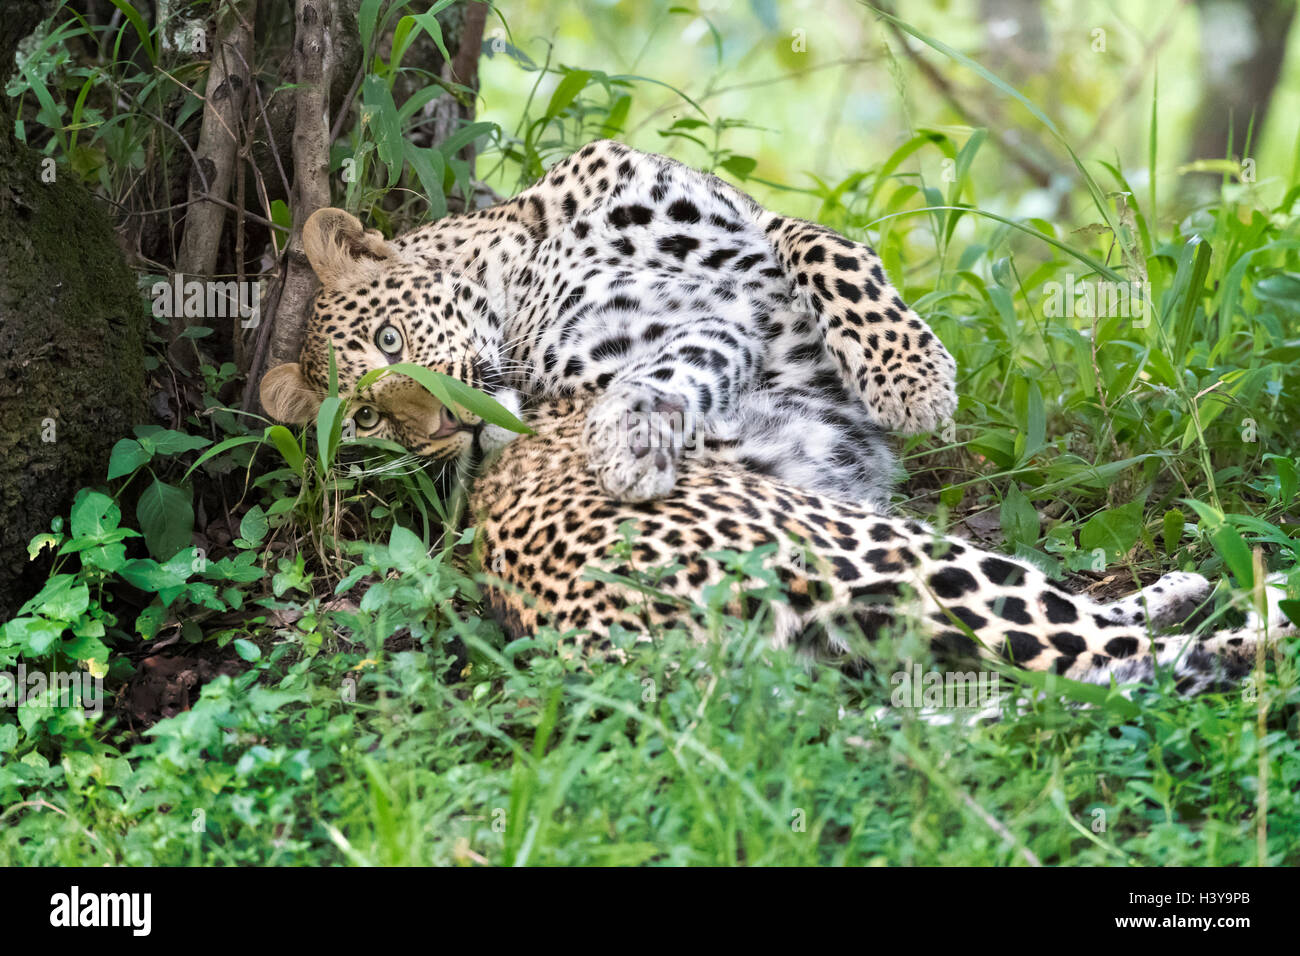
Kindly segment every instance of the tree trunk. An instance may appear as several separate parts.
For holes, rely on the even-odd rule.
[[[293,137],[293,231],[290,238],[284,279],[278,294],[269,347],[268,368],[297,360],[302,347],[307,313],[316,290],[316,282],[303,250],[302,227],[313,211],[330,205],[329,179],[330,111],[328,92],[333,65],[330,49],[330,5],[322,0],[297,0],[294,52],[297,71],[295,96],[295,121]]]
[[[205,105],[196,156],[197,164],[190,172],[185,230],[176,264],[177,272],[189,276],[214,277],[227,209],[218,202],[229,201],[244,134],[244,109],[250,83],[253,54],[253,18],[256,6],[254,0],[233,0],[218,7],[205,93]],[[182,315],[173,318],[171,357],[192,370],[197,357],[192,342],[179,338],[191,321]],[[238,337],[238,320],[233,334]]]
[[[40,571],[29,562],[25,547],[32,535],[49,528],[52,517],[65,514],[73,493],[82,485],[103,483],[110,447],[143,416],[145,376],[143,359],[147,309],[125,264],[106,214],[71,174],[12,139],[13,118],[0,105],[0,621],[11,615],[37,585]],[[8,77],[16,44],[35,22],[18,25],[25,11],[45,12],[41,4],[21,3],[8,7],[0,38],[0,83]]]
[[[1197,0],[1201,21],[1202,76],[1204,83],[1196,132],[1191,142],[1190,159],[1242,158],[1253,117],[1252,148],[1258,144],[1264,121],[1281,72],[1289,34],[1296,10],[1295,0],[1255,0],[1236,2]]]

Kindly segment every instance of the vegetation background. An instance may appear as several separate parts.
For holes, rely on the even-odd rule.
[[[997,722],[932,722],[894,698],[900,659],[927,663],[924,643],[906,630],[876,645],[862,677],[814,667],[765,645],[763,622],[722,613],[734,590],[755,587],[756,555],[734,555],[732,580],[699,598],[720,639],[703,647],[668,633],[616,669],[565,659],[550,632],[509,644],[479,609],[484,578],[448,487],[397,448],[348,440],[344,395],[299,433],[261,419],[252,384],[266,367],[293,358],[313,280],[296,252],[301,221],[320,205],[343,205],[389,234],[512,193],[589,139],[606,135],[720,173],[780,211],[815,219],[878,247],[895,282],[958,358],[962,408],[938,434],[899,442],[910,474],[898,506],[1108,596],[1179,567],[1222,581],[1211,622],[1235,619],[1274,570],[1296,581],[1300,330],[1300,126],[1293,1],[1077,3],[989,0],[875,8],[848,2],[573,3],[358,0],[163,2],[20,0],[0,30],[7,95],[0,149],[7,232],[43,241],[1,247],[9,291],[21,273],[52,289],[82,285],[85,328],[63,329],[67,304],[41,312],[31,292],[0,297],[0,380],[27,385],[0,392],[5,468],[41,474],[52,504],[10,493],[4,522],[25,540],[2,557],[0,670],[102,676],[108,698],[90,715],[39,695],[0,710],[0,863],[1273,864],[1300,863],[1300,690],[1294,641],[1266,657],[1241,692],[1182,699],[1166,680],[1133,696],[1069,685],[1027,686]],[[258,281],[260,321],[222,311],[160,317],[157,286],[177,277]],[[119,427],[91,421],[79,358],[109,340],[144,361],[121,369]],[[1062,288],[1136,288],[1139,310],[1062,310]],[[54,254],[95,244],[131,269],[79,270]],[[29,198],[39,194],[75,210],[58,220]]]

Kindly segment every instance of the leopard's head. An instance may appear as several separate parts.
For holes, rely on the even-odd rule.
[[[303,240],[307,258],[323,286],[315,300],[299,362],[270,368],[259,385],[262,404],[275,419],[291,423],[311,421],[328,391],[330,351],[332,345],[340,395],[349,396],[365,373],[395,363],[413,363],[451,376],[493,395],[505,386],[500,372],[502,324],[490,308],[486,291],[468,278],[431,270],[427,264],[403,258],[398,248],[343,210],[329,208],[316,211],[304,225]],[[447,409],[414,379],[392,373],[379,379],[354,398],[350,409],[357,435],[393,440],[418,455],[446,461],[471,448],[480,419],[462,409]]]

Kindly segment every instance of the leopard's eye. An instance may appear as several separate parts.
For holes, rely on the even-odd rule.
[[[402,333],[394,325],[385,325],[377,333],[375,339],[377,345],[383,352],[389,355],[395,355],[401,352],[404,344]]]
[[[367,405],[360,405],[354,410],[353,417],[357,426],[362,429],[370,429],[378,425],[381,415],[374,407]]]

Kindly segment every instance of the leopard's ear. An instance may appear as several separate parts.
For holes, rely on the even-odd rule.
[[[324,397],[321,393],[309,386],[303,377],[299,363],[288,363],[269,369],[260,382],[260,399],[263,406],[272,417],[280,421],[292,424],[303,424],[315,417]]]
[[[303,227],[303,240],[305,252],[314,271],[326,288],[340,288],[350,286],[371,278],[385,261],[395,256],[395,251],[377,230],[366,230],[358,219],[347,212],[336,208],[322,208],[312,214]]]

